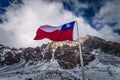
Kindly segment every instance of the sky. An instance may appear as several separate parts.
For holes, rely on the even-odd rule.
[[[58,26],[72,21],[77,20],[78,24],[80,37],[83,37],[88,34],[90,35],[97,36],[106,40],[120,43],[120,8],[119,10],[120,4],[120,0],[0,0],[0,44],[2,44],[11,47],[33,47],[40,46],[49,42],[52,42],[48,39],[45,39],[37,41],[33,40],[34,36],[35,38],[36,31],[39,27],[41,25],[45,25],[47,24],[53,26]],[[74,28],[74,32],[73,36],[75,41],[77,38],[77,34],[76,25]]]

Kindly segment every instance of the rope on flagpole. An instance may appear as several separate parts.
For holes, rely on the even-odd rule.
[[[85,76],[84,67],[83,57],[82,53],[81,44],[80,44],[79,40],[78,40],[79,48],[80,60],[81,67],[82,75],[82,79],[85,80]],[[77,21],[76,19],[76,23],[77,31],[78,39],[79,39],[80,39],[79,34],[79,30]]]

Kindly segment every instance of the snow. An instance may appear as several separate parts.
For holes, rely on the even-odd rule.
[[[64,79],[69,80],[80,80],[82,78],[81,75],[81,70],[78,66],[73,69],[62,69],[59,65],[57,61],[54,57],[54,50],[52,54],[52,59],[49,61],[40,61],[35,65],[29,65],[30,61],[29,63],[24,63],[26,62],[22,61],[18,64],[7,66],[0,68],[0,80],[29,80],[31,78],[33,80],[60,80]],[[85,72],[85,76],[86,80],[90,79],[93,80],[120,80],[120,66],[119,61],[120,63],[120,58],[109,54],[103,53],[98,49],[92,52],[92,54],[96,54],[96,59],[84,67]]]

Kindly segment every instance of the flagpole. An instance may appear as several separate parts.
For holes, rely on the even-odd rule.
[[[80,60],[81,67],[82,75],[83,80],[85,80],[85,74],[84,69],[84,65],[82,53],[81,46],[80,42],[78,40],[79,48]],[[76,23],[77,31],[78,39],[80,39],[79,34],[79,32],[77,20],[76,19]]]

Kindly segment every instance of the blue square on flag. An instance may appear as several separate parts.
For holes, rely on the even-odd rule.
[[[72,30],[73,30],[75,22],[74,20],[73,22],[67,23],[63,25],[62,24],[61,30],[69,30],[67,29]]]

